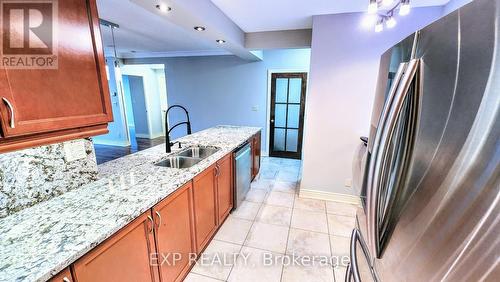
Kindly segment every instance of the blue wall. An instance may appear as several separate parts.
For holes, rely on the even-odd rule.
[[[179,104],[185,106],[189,110],[194,132],[222,124],[235,125],[256,126],[264,128],[263,133],[263,150],[267,152],[266,138],[267,112],[268,70],[308,70],[310,61],[310,49],[291,49],[287,50],[274,50],[264,51],[264,61],[252,62],[245,61],[235,56],[180,57],[176,58],[159,58],[128,60],[124,63],[164,63],[166,68],[167,89],[169,105]],[[170,126],[184,119],[183,111],[172,111],[169,117]],[[186,129],[182,126],[171,133],[174,138],[185,135]],[[257,106],[257,111],[252,110],[253,106]]]

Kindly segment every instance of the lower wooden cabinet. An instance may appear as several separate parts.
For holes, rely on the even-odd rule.
[[[193,183],[194,208],[197,252],[201,252],[206,247],[217,228],[216,192],[215,177],[215,166],[212,166],[194,178]]]
[[[192,185],[191,182],[182,187],[172,195],[153,207],[153,215],[155,218],[155,238],[156,246],[159,256],[158,256],[161,281],[167,282],[174,281],[181,281],[190,269],[190,259],[195,250],[193,217]]]
[[[118,282],[129,281],[159,281],[158,276],[157,267],[150,264],[150,257],[152,253],[156,252],[155,247],[153,228],[153,223],[151,211],[145,213],[128,225],[76,262],[74,264],[74,277],[76,282],[110,282],[114,281]]]
[[[261,155],[261,133],[260,131],[255,135],[253,136],[251,140],[252,148],[252,181],[258,174],[260,169]]]
[[[217,197],[218,215],[218,223],[221,224],[229,214],[233,206],[233,158],[232,154],[231,153],[216,163],[216,168]]]
[[[49,280],[49,282],[72,282],[74,281],[69,267],[60,272]]]

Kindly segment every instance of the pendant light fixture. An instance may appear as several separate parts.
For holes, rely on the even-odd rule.
[[[389,29],[395,27],[398,21],[395,18],[395,11],[399,9],[398,16],[405,16],[409,14],[411,9],[410,4],[410,0],[369,0],[368,7],[368,14],[363,20],[362,25],[366,27],[369,26],[373,27],[373,24],[375,24],[374,28],[375,32],[381,32],[384,28],[384,24]],[[375,21],[373,17],[377,18]]]

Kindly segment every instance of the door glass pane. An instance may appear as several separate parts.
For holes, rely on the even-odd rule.
[[[302,80],[302,79],[303,78],[291,78],[289,88],[290,86],[289,93],[289,103],[300,103],[301,101]]]
[[[287,127],[290,128],[298,128],[299,126],[300,109],[300,105],[296,105],[290,104],[288,106],[288,123]]]
[[[277,151],[284,151],[285,149],[285,129],[275,128],[274,133],[274,150]]]
[[[275,109],[275,127],[286,127],[286,109],[287,105],[285,104],[276,104]]]
[[[298,144],[298,130],[294,129],[289,129],[287,130],[287,134],[286,141],[287,139],[286,146],[286,151],[291,152],[297,152]]]
[[[288,79],[286,78],[277,78],[276,81],[276,103],[285,103],[287,102],[288,90]]]

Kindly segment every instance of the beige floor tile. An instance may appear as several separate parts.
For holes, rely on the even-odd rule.
[[[243,201],[239,207],[234,211],[231,214],[231,216],[238,218],[250,220],[254,220],[258,213],[261,205],[260,203],[251,202],[247,201]]]
[[[256,221],[264,223],[280,225],[286,226],[290,226],[292,212],[291,208],[282,207],[278,206],[267,205],[263,204],[256,218]]]
[[[328,265],[319,265],[285,265],[283,271],[282,278],[281,282],[304,282],[308,281],[315,282],[334,282],[334,275],[333,268]]]
[[[269,252],[253,248],[243,247],[236,263],[233,268],[229,277],[228,281],[233,282],[253,282],[257,281],[268,282],[280,282],[283,265],[280,263],[274,263],[270,265],[266,265],[265,255],[281,256],[278,254],[273,254]]]
[[[255,189],[250,189],[247,194],[245,200],[248,201],[252,202],[261,203],[263,202],[267,194],[267,191],[263,190]]]
[[[295,194],[279,192],[275,192],[273,191],[268,194],[266,201],[265,199],[265,204],[272,205],[281,206],[285,207],[292,208],[294,202]]]
[[[327,213],[348,216],[355,216],[356,214],[357,206],[355,205],[344,203],[328,201],[326,203]]]
[[[296,197],[294,207],[295,209],[299,209],[311,211],[320,212],[325,212],[325,201],[313,199],[302,198]]]
[[[334,273],[335,281],[338,282],[340,281],[341,282],[345,281],[345,275],[347,268],[345,267],[341,267],[339,266],[334,268]]]
[[[238,255],[242,245],[233,244],[216,240],[212,240],[212,241],[204,252],[200,257],[197,262],[192,271],[194,273],[204,275],[209,277],[218,279],[223,280],[227,279],[234,263],[235,259]],[[215,261],[223,261],[220,263],[212,263]]]
[[[220,228],[215,236],[215,239],[223,241],[242,245],[244,242],[252,225],[252,221],[237,218],[230,216],[226,220]]]
[[[261,179],[260,179],[251,183],[251,189],[256,189],[269,191],[271,188],[274,182],[273,180]]]
[[[330,236],[330,244],[333,257],[334,256],[339,256],[337,257],[345,256],[349,256],[350,254],[350,239],[349,237],[337,236]]]
[[[328,227],[326,213],[322,213],[303,210],[298,209],[294,209],[292,216],[291,227],[301,229],[325,233],[328,233]]]
[[[329,233],[333,235],[349,237],[351,234],[352,230],[355,226],[355,217],[345,216],[330,214],[329,213],[328,218]]]
[[[215,282],[224,281],[216,279],[201,275],[192,272],[187,275],[187,276],[184,280],[184,282]]]
[[[278,253],[285,253],[286,246],[289,228],[284,226],[280,226],[257,222],[254,223],[249,233],[244,245],[247,246],[266,250]]]
[[[317,257],[314,259],[320,259],[319,256],[324,256],[329,257],[331,256],[329,236],[328,234],[321,233],[302,230],[292,228],[290,231],[289,236],[286,253],[290,255]]]
[[[296,182],[280,181],[276,181],[272,187],[272,191],[279,192],[291,193],[295,194],[297,191],[297,184]]]

